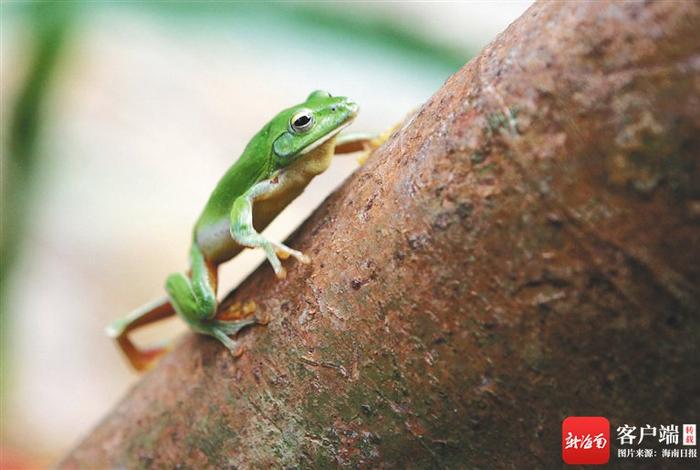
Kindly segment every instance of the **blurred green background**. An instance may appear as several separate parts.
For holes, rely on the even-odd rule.
[[[0,2],[0,137],[2,173],[2,227],[0,273],[2,463],[3,468],[35,468],[52,464],[95,424],[137,379],[103,331],[105,324],[162,293],[166,274],[185,269],[191,227],[215,183],[253,135],[276,111],[303,100],[310,91],[319,88],[355,99],[362,108],[353,130],[375,132],[388,128],[427,99],[450,76],[528,7],[531,1],[448,3],[350,3],[22,2]],[[265,232],[282,240],[357,166],[353,158],[340,158]],[[222,268],[221,293],[227,292],[264,258],[250,250]],[[185,328],[175,319],[136,338],[146,342],[175,336]]]

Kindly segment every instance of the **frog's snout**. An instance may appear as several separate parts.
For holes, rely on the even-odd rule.
[[[337,116],[336,119],[342,120],[342,122],[346,123],[353,120],[357,115],[359,111],[359,107],[357,103],[345,97],[337,97],[328,109],[329,109],[332,114]]]
[[[348,100],[347,99],[346,104],[350,112],[353,116],[357,114],[359,110],[359,105],[352,101]]]
[[[356,103],[348,99],[346,99],[342,105],[347,111],[348,114],[350,118],[355,118],[359,111],[359,105]]]

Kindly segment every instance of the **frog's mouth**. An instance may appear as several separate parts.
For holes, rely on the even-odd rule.
[[[306,154],[310,152],[319,147],[338,135],[341,131],[348,127],[354,120],[354,115],[352,118],[348,119],[348,121],[319,139],[315,141],[300,151],[299,154],[301,156]]]

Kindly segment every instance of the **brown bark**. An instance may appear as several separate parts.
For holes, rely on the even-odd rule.
[[[272,322],[241,334],[248,351],[236,361],[213,339],[189,334],[62,463],[63,467],[244,468],[357,466],[372,468],[540,468],[560,465],[560,422],[568,415],[603,415],[615,426],[696,422],[699,412],[700,163],[699,159],[700,101],[698,90],[700,8],[697,2],[560,2],[536,4],[442,87],[342,188],[330,197],[289,241],[313,257],[312,266],[290,265],[288,280],[278,282],[267,265],[257,270],[228,300],[254,300]]]

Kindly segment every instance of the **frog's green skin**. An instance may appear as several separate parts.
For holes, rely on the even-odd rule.
[[[342,152],[341,146],[353,151],[371,141],[368,137],[344,138],[341,145],[337,137],[339,132],[353,122],[359,107],[346,97],[334,97],[323,91],[314,91],[303,103],[280,112],[252,138],[242,154],[219,181],[194,227],[190,256],[190,270],[188,274],[176,273],[169,276],[166,283],[167,297],[144,307],[113,323],[108,329],[108,335],[115,337],[135,368],[142,369],[150,366],[165,350],[140,351],[129,341],[127,334],[135,328],[176,313],[197,332],[214,336],[235,354],[239,352],[236,343],[228,336],[251,324],[256,323],[255,319],[226,322],[214,319],[217,309],[217,266],[233,257],[245,248],[262,248],[278,277],[284,279],[286,272],[279,260],[291,256],[303,263],[310,262],[307,256],[280,243],[268,240],[259,233],[285,207],[300,194],[313,178],[327,169],[334,154]]]

